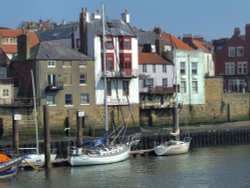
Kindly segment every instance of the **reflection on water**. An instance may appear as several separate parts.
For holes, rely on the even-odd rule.
[[[181,187],[249,187],[250,183],[250,145],[244,146],[220,147],[194,149],[187,154],[175,156],[161,157],[153,157],[155,156],[132,158],[123,162],[106,165],[81,167],[64,167],[52,168],[50,172],[30,170],[31,171],[19,171],[16,177],[5,180],[0,180],[0,187],[6,188],[15,187],[21,188],[32,187],[38,188],[43,187],[60,188],[69,187],[73,188],[94,187],[149,187],[172,187],[170,188]]]

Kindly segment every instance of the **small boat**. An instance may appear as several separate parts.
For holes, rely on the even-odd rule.
[[[15,175],[22,160],[24,160],[25,157],[24,156],[20,156],[15,158],[11,158],[4,154],[0,154],[0,178],[5,178]]]
[[[158,156],[169,155],[173,155],[184,154],[188,152],[189,150],[191,139],[190,137],[185,137],[183,141],[177,140],[171,140],[164,142],[159,145],[155,147],[154,146],[154,151]]]

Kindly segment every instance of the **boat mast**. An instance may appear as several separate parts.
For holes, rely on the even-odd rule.
[[[102,4],[102,38],[103,54],[103,72],[104,88],[104,106],[105,118],[104,116],[105,122],[105,130],[107,133],[109,129],[108,126],[108,113],[107,96],[107,84],[106,67],[106,51],[105,40],[106,42],[105,35],[106,35],[105,32],[105,21],[104,8],[104,4]]]
[[[39,146],[38,133],[38,129],[37,116],[36,101],[35,85],[34,81],[34,77],[33,70],[31,70],[32,85],[33,95],[34,112],[35,120],[36,136],[36,153],[38,156],[39,152]]]
[[[178,102],[178,89],[177,74],[177,68],[176,55],[176,51],[174,47],[173,52],[173,59],[174,65],[175,71],[174,69],[175,79],[175,87],[176,99],[174,107],[174,114],[175,112],[174,116],[175,120],[174,121],[174,130],[172,130],[176,133],[177,133],[175,137],[176,140],[179,140],[180,138],[179,133],[178,135],[179,131],[179,117]]]

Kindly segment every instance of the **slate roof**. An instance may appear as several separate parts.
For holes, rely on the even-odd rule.
[[[171,62],[164,59],[159,55],[155,53],[147,53],[139,52],[139,64],[166,64],[170,65],[172,64]]]
[[[29,60],[47,60],[51,59],[56,60],[76,60],[74,61],[81,60],[91,60],[91,58],[85,55],[66,46],[60,42],[58,41],[43,41],[38,44],[38,45],[31,49],[31,54]]]
[[[138,37],[138,45],[150,44],[155,45],[155,42],[157,38],[157,34],[155,32],[149,31],[140,31],[137,33]]]
[[[59,26],[55,26],[54,28],[43,31],[41,31],[37,32],[38,37],[40,41],[57,40],[62,39],[66,39],[71,38],[71,34],[75,31],[76,31],[79,26],[79,23],[75,22],[77,23],[73,23]]]
[[[136,37],[136,33],[133,30],[131,25],[126,23],[122,20],[114,19],[115,20],[110,19],[109,20],[105,20],[105,23],[106,35],[119,36],[129,36]],[[95,19],[88,23],[90,27],[92,27],[93,30],[96,35],[102,35],[102,20],[100,19]]]

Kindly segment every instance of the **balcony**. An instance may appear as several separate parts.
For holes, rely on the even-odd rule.
[[[3,107],[32,107],[34,106],[34,102],[32,98],[14,98],[16,99],[10,98],[1,98],[0,101],[0,106]],[[38,98],[36,101],[37,106],[38,105],[40,105],[40,101]]]
[[[3,78],[5,79],[0,79],[0,84],[14,84],[14,79],[12,78]]]
[[[155,87],[144,87],[142,91],[140,91],[140,93],[149,94],[173,94],[176,92],[176,88],[174,87],[169,87],[157,86]]]
[[[65,89],[64,88],[63,82],[62,81],[58,81],[56,82],[51,84],[47,83],[47,86],[45,88],[46,91],[57,91]]]
[[[139,74],[138,75],[138,70],[136,69],[132,69],[134,70],[120,71],[107,71],[106,76],[108,78],[112,79],[112,78],[116,79],[131,78],[137,78]],[[104,75],[103,72],[101,72],[97,75],[100,75],[103,79]]]

